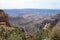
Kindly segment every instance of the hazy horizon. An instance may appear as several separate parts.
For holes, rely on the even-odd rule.
[[[6,13],[13,16],[13,15],[17,16],[27,14],[38,14],[38,13],[42,15],[45,15],[49,14],[47,15],[58,14],[59,13],[60,15],[60,10],[56,9],[55,10],[53,9],[6,9],[4,10],[5,12]]]

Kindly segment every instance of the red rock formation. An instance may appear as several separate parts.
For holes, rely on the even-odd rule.
[[[8,15],[7,13],[6,15],[4,11],[0,9],[0,25],[9,26],[10,26],[8,19]]]

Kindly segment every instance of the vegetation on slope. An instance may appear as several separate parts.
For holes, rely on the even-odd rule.
[[[0,40],[26,40],[24,33],[21,28],[10,27],[6,27],[0,26]]]
[[[49,22],[48,24],[45,24],[48,26],[45,26],[45,29],[39,30],[37,33],[35,37],[35,40],[60,40],[60,27],[56,26],[58,27],[51,28],[51,26]]]
[[[21,29],[23,28],[15,27],[8,27],[0,26],[0,40],[60,40],[60,27],[54,27],[52,30],[51,25],[49,22],[48,24],[46,24],[44,28],[39,30],[36,34],[37,35],[30,36],[32,35],[26,35],[26,33]]]

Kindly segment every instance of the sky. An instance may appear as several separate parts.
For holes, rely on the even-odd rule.
[[[0,0],[0,9],[24,9],[28,8],[37,9],[60,9],[60,0]]]

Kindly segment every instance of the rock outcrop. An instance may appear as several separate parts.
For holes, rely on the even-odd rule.
[[[0,25],[3,26],[10,26],[8,19],[8,14],[7,14],[2,10],[0,8]]]

